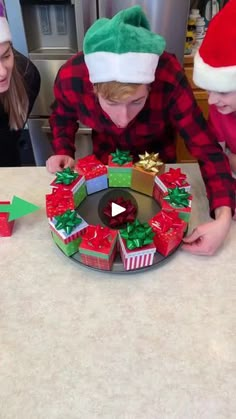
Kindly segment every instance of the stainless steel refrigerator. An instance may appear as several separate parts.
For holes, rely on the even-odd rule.
[[[13,38],[13,46],[24,54],[28,54],[40,71],[42,82],[40,92],[28,122],[35,160],[37,165],[44,165],[47,158],[51,151],[50,140],[51,134],[48,119],[50,112],[50,106],[53,100],[53,82],[61,65],[76,52],[82,49],[84,34],[94,21],[100,17],[111,17],[121,10],[137,4],[142,6],[148,17],[152,31],[159,33],[166,39],[167,45],[166,49],[177,56],[178,60],[182,63],[184,54],[185,35],[190,4],[190,0],[5,0],[8,18]],[[80,140],[79,147],[81,157],[91,150],[91,130],[85,127],[80,127],[77,136]]]
[[[152,31],[161,34],[166,39],[167,45],[167,51],[175,54],[181,63],[183,62],[185,37],[186,35],[186,29],[189,10],[190,0],[115,0],[98,0],[98,13],[99,17],[111,17],[123,8],[127,8],[136,4],[141,5],[148,17]]]

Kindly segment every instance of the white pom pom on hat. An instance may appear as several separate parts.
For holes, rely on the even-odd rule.
[[[236,91],[236,0],[230,0],[213,18],[210,22],[205,36],[201,45],[194,58],[193,82],[201,88],[209,91],[226,92]]]
[[[0,0],[0,43],[2,43],[7,42],[12,40],[11,34],[8,22],[6,18],[5,9],[2,0]]]
[[[151,31],[149,23],[145,14],[140,6],[134,6],[117,13],[112,19],[102,18],[97,20],[88,30],[85,36],[83,47],[85,62],[89,71],[90,81],[93,83],[115,81],[125,83],[131,83],[150,84],[154,79],[159,57],[163,53],[166,44],[163,37]]]

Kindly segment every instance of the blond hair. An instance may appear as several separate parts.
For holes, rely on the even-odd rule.
[[[15,60],[14,63],[11,77],[9,89],[5,92],[0,95],[0,102],[2,103],[4,110],[8,115],[9,121],[9,125],[10,129],[15,130],[22,129],[27,119],[29,106],[29,101],[25,86],[23,77],[19,72],[16,66]]]
[[[94,84],[94,90],[95,94],[100,94],[104,99],[120,101],[118,100],[124,100],[135,94],[137,90],[141,85],[142,84],[128,83],[122,83],[114,81],[110,81],[112,82],[108,82],[98,83]]]

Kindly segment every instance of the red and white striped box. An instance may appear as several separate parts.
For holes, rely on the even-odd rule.
[[[64,243],[66,244],[70,242],[84,234],[85,230],[88,225],[85,220],[84,220],[78,215],[82,220],[82,223],[75,228],[70,234],[68,234],[63,230],[57,230],[55,227],[56,221],[54,217],[51,219],[49,219],[49,221],[50,229],[55,232],[56,235],[61,238]]]
[[[167,195],[168,197],[168,193],[161,196],[160,203],[163,212],[164,211],[171,212],[174,210],[178,213],[180,218],[186,222],[189,223],[190,218],[191,214],[192,202],[192,195],[189,196],[188,201],[188,206],[186,207],[183,206],[181,207],[172,206],[168,201],[164,199]]]
[[[154,256],[156,252],[156,248],[154,243],[133,250],[129,250],[126,246],[125,240],[121,237],[119,232],[119,235],[120,253],[123,264],[126,270],[131,270],[149,266],[153,264]]]
[[[190,192],[191,188],[191,186],[188,182],[187,180],[187,176],[183,173],[182,174],[181,169],[176,169],[170,168],[169,171],[165,172],[160,175],[156,175],[154,181],[153,196],[155,200],[159,203],[160,203],[161,198],[164,194],[168,192],[168,188],[171,189],[175,188],[176,186],[180,188],[185,190],[186,192]]]
[[[85,220],[83,220],[78,214],[78,218],[81,218],[82,220],[81,224],[80,224],[74,228],[72,232],[68,234],[62,229],[58,230],[55,226],[56,224],[56,220],[54,216],[52,219],[49,219],[49,224],[53,239],[55,242],[67,256],[70,256],[78,251],[78,247],[81,241],[81,239],[85,232],[88,225]]]

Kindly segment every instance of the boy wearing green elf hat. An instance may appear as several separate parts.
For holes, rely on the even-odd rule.
[[[54,88],[55,100],[50,121],[53,134],[53,146],[55,154],[48,159],[47,168],[51,173],[74,165],[74,139],[79,121],[92,129],[93,152],[103,163],[107,163],[108,155],[117,149],[129,150],[136,160],[144,151],[159,153],[161,159],[167,163],[176,162],[176,132],[180,131],[190,152],[198,160],[207,191],[211,214],[215,220],[197,227],[185,240],[184,249],[195,254],[213,254],[223,242],[228,232],[235,206],[233,181],[230,171],[228,161],[206,123],[194,99],[193,94],[181,67],[176,58],[165,51],[165,40],[159,35],[151,32],[147,19],[140,6],[135,6],[120,12],[111,19],[102,18],[96,21],[86,33],[82,52],[75,55],[63,65],[57,76]]]

